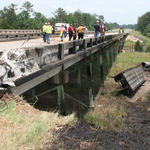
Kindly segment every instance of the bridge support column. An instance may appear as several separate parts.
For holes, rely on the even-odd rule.
[[[32,102],[36,101],[35,100],[36,92],[35,88],[32,88]]]
[[[108,72],[108,63],[107,56],[106,49],[105,49],[102,56],[103,64],[103,70],[104,78],[105,78]]]
[[[109,73],[111,66],[109,52],[110,54],[110,49],[108,48],[106,49],[106,53],[107,65],[107,75]]]
[[[104,82],[104,74],[103,63],[103,59],[102,55],[99,55],[99,59],[100,69],[100,84],[102,84],[103,86]]]
[[[117,43],[114,44],[114,49],[115,59],[115,61],[118,54],[118,48]]]
[[[111,63],[110,67],[112,67],[113,63],[113,47],[110,47],[109,55],[110,59],[110,65]]]
[[[57,88],[58,98],[58,105],[60,113],[60,114],[65,115],[64,102],[64,89],[63,85],[59,85]]]
[[[77,81],[78,87],[81,87],[81,69],[78,65],[77,73],[78,71]]]
[[[89,96],[89,108],[90,108],[94,107],[93,100],[94,100],[93,96],[92,87],[92,63],[90,63],[92,62],[88,63],[87,69],[88,83],[88,88],[89,88],[88,92]]]

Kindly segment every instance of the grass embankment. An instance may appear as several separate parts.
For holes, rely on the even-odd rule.
[[[124,123],[125,117],[127,114],[127,112],[126,103],[128,99],[129,98],[120,93],[121,87],[118,83],[115,82],[113,78],[110,77],[110,75],[112,76],[116,75],[122,71],[139,64],[144,61],[150,61],[150,53],[127,52],[125,52],[123,53],[120,53],[116,61],[111,69],[110,74],[107,76],[104,87],[101,88],[98,95],[97,96],[95,102],[95,106],[94,110],[88,112],[85,117],[86,120],[91,123],[96,124],[97,127],[104,129],[114,129],[116,130],[122,127],[123,127]]]
[[[143,35],[138,31],[132,30],[129,34],[129,36],[128,36],[124,45],[125,50],[134,51],[135,49],[135,45],[137,41],[140,41],[142,43],[143,49],[145,52],[150,52],[150,38]]]
[[[47,139],[51,140],[54,139],[53,131],[54,131],[60,128],[64,125],[69,123],[70,122],[74,119],[74,116],[62,117],[58,116],[58,114],[56,113],[40,111],[35,109],[31,106],[25,102],[19,97],[10,96],[4,99],[7,101],[8,105],[3,105],[2,101],[1,103],[0,112],[0,150],[27,150],[25,149],[32,150],[36,150],[41,148],[42,150],[43,143],[45,143]]]
[[[150,46],[150,38],[148,37],[143,35],[138,31],[132,30],[134,31],[130,32],[130,35],[132,35],[138,38],[143,41],[144,45],[149,46]]]

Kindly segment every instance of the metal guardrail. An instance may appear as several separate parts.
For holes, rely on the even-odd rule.
[[[42,36],[42,32],[39,30],[23,30],[17,29],[13,30],[7,29],[0,29],[0,40],[1,42],[4,41],[18,40],[31,39],[38,38]],[[92,31],[88,31],[88,34],[94,34],[94,32]],[[55,35],[58,36],[59,36],[60,33],[59,32],[55,32]]]
[[[35,38],[41,37],[42,34],[40,30],[18,30],[20,29],[16,30],[10,30],[0,29],[0,41],[5,41],[18,40],[22,40],[30,38],[34,39]]]

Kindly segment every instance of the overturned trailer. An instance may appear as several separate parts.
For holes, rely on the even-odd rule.
[[[116,82],[120,82],[123,88],[126,89],[129,95],[133,95],[138,89],[145,81],[144,72],[143,66],[142,65],[138,65],[138,66],[133,67],[126,70],[120,73],[114,77],[114,78]]]

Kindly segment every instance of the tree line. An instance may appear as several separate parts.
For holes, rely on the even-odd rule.
[[[138,18],[138,22],[136,28],[136,29],[142,33],[144,35],[150,37],[150,12],[148,12],[146,13],[140,17]]]
[[[67,13],[63,8],[59,8],[53,13],[53,17],[46,18],[42,13],[34,11],[33,8],[33,4],[32,4],[28,1],[24,2],[21,7],[19,7],[15,4],[10,4],[9,6],[5,7],[1,10],[0,11],[0,29],[40,29],[44,23],[49,21],[52,25],[53,24],[60,22],[64,23],[75,24],[78,26],[81,24],[83,24],[88,27],[89,30],[93,30],[93,26],[98,19],[100,22],[104,22],[104,16],[95,14],[85,13],[79,10],[74,11],[76,12],[71,13]],[[119,28],[119,24],[115,23],[109,23],[105,22],[106,24],[107,30],[113,29],[115,28]]]

